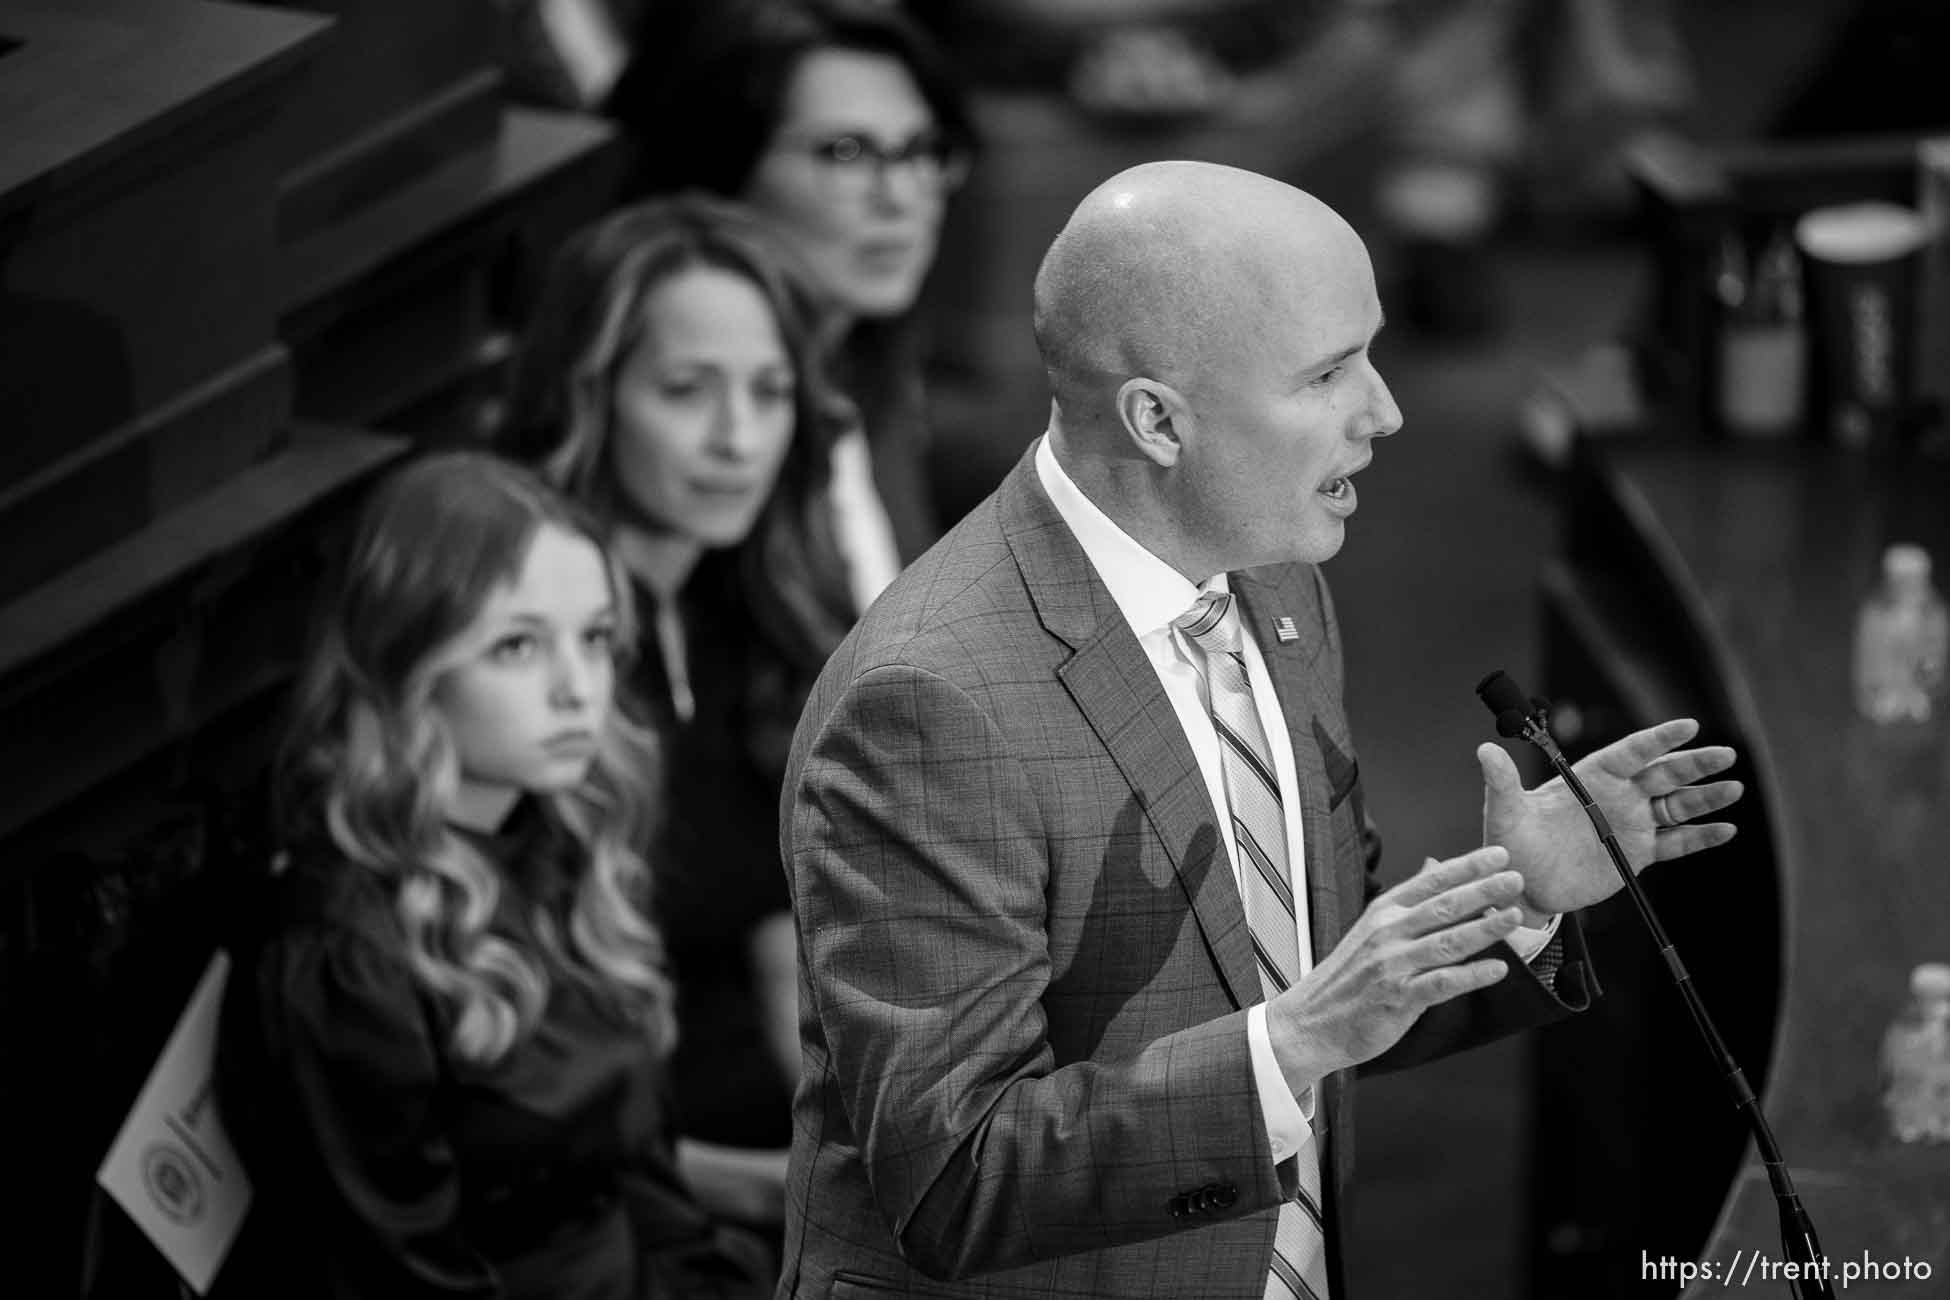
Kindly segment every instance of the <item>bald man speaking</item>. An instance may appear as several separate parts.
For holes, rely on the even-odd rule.
[[[894,583],[829,662],[801,719],[786,783],[781,836],[798,922],[803,1072],[795,1104],[782,1296],[1341,1297],[1340,1244],[1352,1158],[1352,1073],[1409,1066],[1584,1007],[1596,990],[1573,913],[1620,886],[1576,802],[1556,782],[1526,791],[1503,749],[1484,745],[1484,847],[1436,861],[1385,893],[1342,703],[1342,647],[1320,564],[1339,551],[1358,506],[1354,478],[1402,418],[1369,353],[1383,317],[1363,242],[1328,206],[1270,178],[1212,165],[1158,162],[1119,174],[1088,195],[1049,249],[1035,283],[1035,327],[1054,395],[1049,426],[994,494]],[[1634,864],[1682,856],[1731,837],[1730,824],[1691,822],[1738,799],[1727,748],[1679,749],[1697,730],[1682,719],[1628,737],[1578,764]]]

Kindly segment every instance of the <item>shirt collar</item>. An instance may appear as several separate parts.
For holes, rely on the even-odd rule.
[[[1221,572],[1197,586],[1134,539],[1097,507],[1067,474],[1056,457],[1046,434],[1035,455],[1037,473],[1055,508],[1073,533],[1130,627],[1140,639],[1168,629],[1173,619],[1186,612],[1203,592],[1229,592],[1228,574]]]

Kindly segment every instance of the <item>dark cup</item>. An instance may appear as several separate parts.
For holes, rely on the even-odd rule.
[[[1812,393],[1817,429],[1826,440],[1846,447],[1887,448],[1906,443],[1914,426],[1917,280],[1927,227],[1916,211],[1883,201],[1813,209],[1798,220],[1794,237],[1804,259],[1813,354]]]

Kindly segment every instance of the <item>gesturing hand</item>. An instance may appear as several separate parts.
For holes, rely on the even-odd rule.
[[[1572,767],[1596,804],[1603,810],[1633,871],[1726,842],[1736,831],[1729,822],[1694,823],[1690,820],[1727,808],[1744,793],[1737,780],[1693,784],[1730,768],[1736,752],[1726,745],[1675,750],[1698,733],[1697,721],[1681,718],[1639,731],[1584,757]],[[1499,745],[1485,743],[1477,751],[1485,783],[1483,826],[1484,842],[1509,849],[1509,865],[1524,878],[1523,906],[1537,913],[1569,912],[1603,900],[1623,886],[1578,800],[1558,777],[1526,791],[1513,760]]]
[[[1414,876],[1377,897],[1322,962],[1268,1004],[1266,1028],[1282,1072],[1297,1091],[1338,1070],[1374,1058],[1395,1044],[1426,1008],[1494,984],[1508,972],[1505,962],[1492,958],[1458,963],[1512,933],[1521,917],[1514,904],[1524,885],[1517,872],[1503,870],[1509,854],[1491,845],[1439,863],[1430,858]]]

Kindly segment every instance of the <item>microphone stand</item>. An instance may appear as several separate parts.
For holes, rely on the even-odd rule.
[[[1800,1300],[1834,1300],[1827,1259],[1758,1100],[1707,1011],[1685,967],[1621,850],[1602,809],[1597,806],[1546,728],[1547,700],[1530,697],[1528,709],[1501,706],[1524,698],[1520,689],[1502,672],[1485,677],[1476,690],[1496,715],[1499,735],[1527,740],[1541,751],[1582,806],[1609,855],[1669,971],[1735,1104],[1748,1122],[1777,1203],[1785,1258],[1799,1266],[1788,1282],[1790,1294]]]

